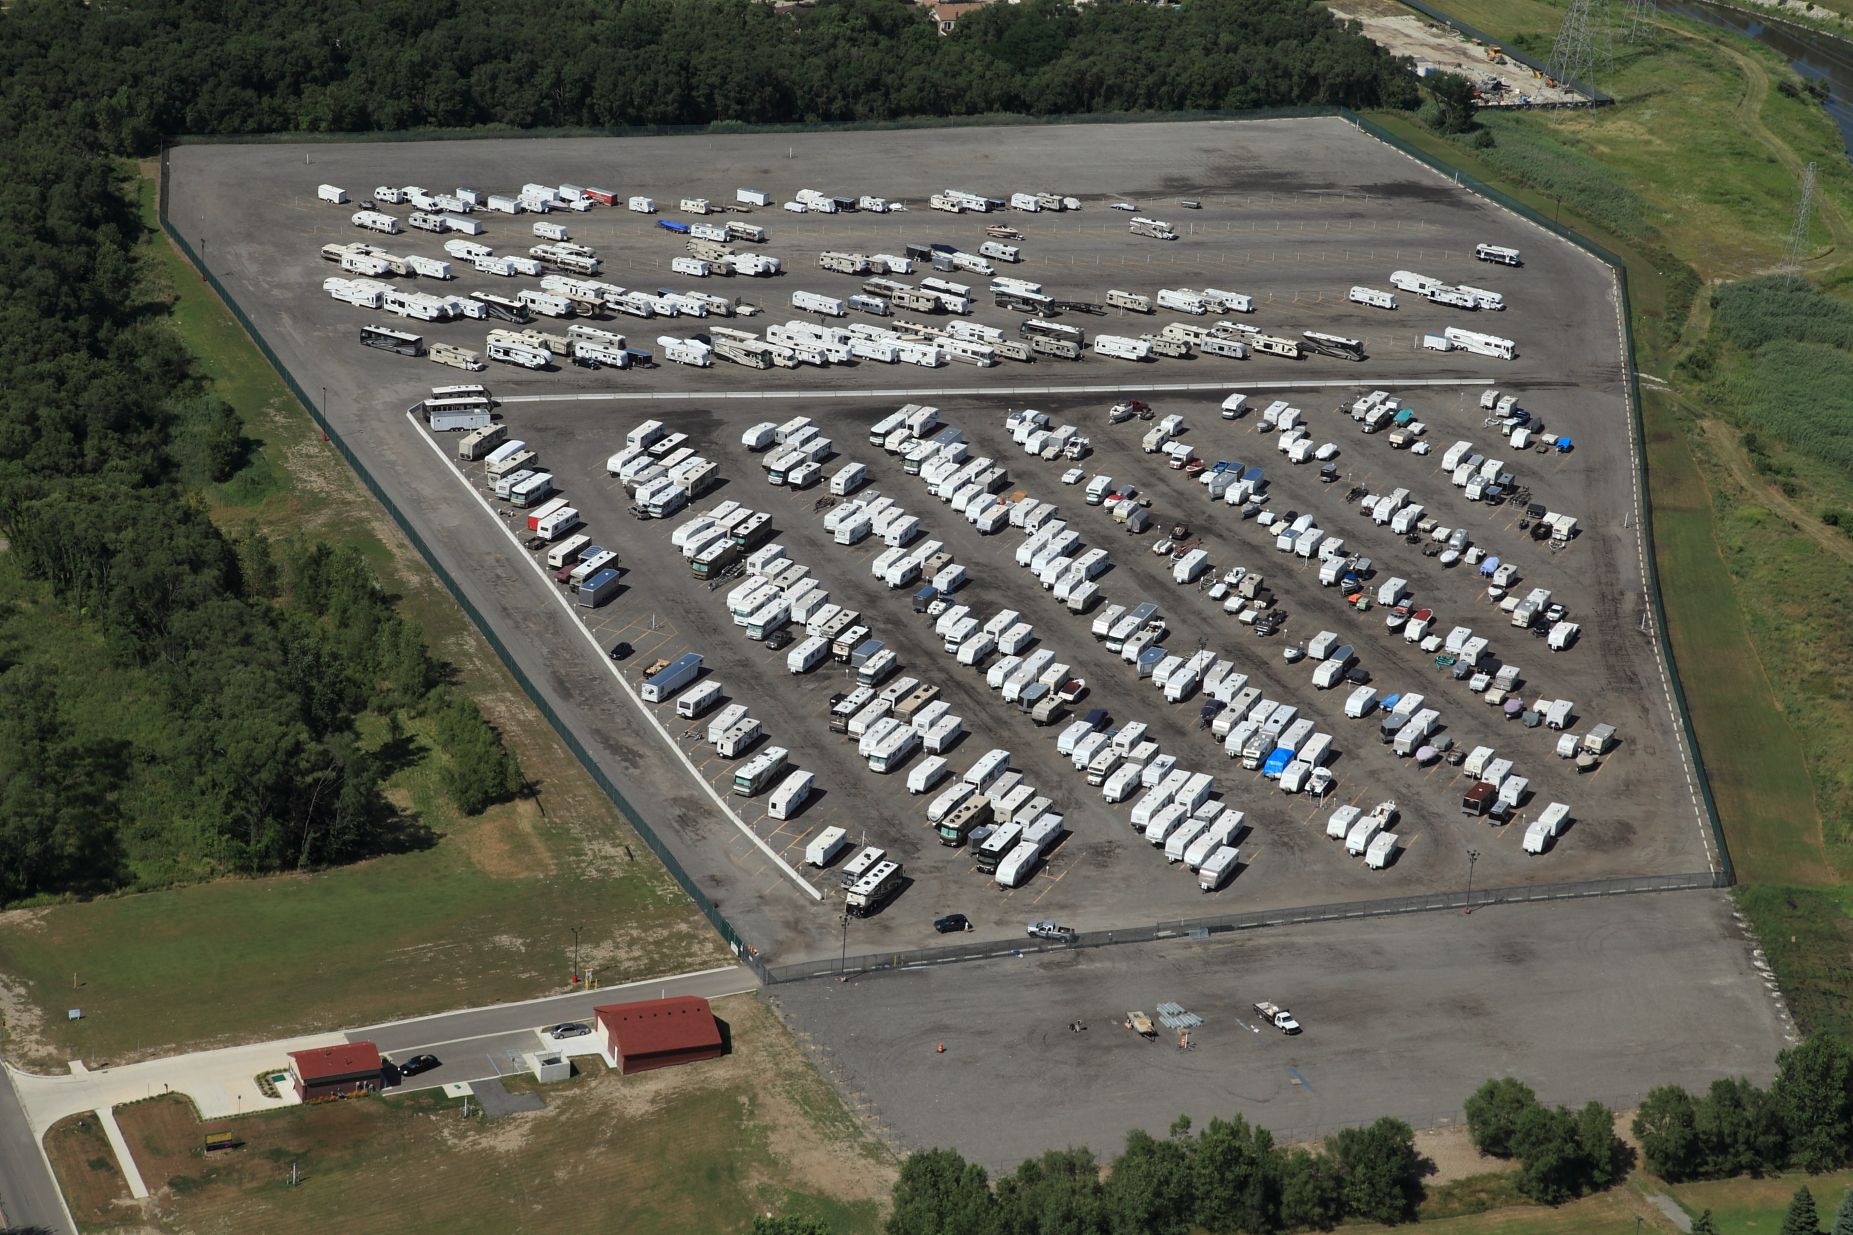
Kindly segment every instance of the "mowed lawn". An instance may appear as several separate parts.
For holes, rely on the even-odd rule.
[[[199,1149],[203,1129],[188,1103],[166,1097],[118,1109],[118,1118],[155,1201],[159,1229],[207,1235],[442,1232],[446,1235],[498,1235],[517,1230],[622,1231],[629,1235],[741,1231],[766,1210],[807,1214],[825,1221],[836,1235],[873,1235],[896,1168],[888,1152],[864,1137],[852,1115],[806,1061],[778,1019],[751,995],[714,1002],[731,1036],[731,1053],[719,1060],[623,1078],[593,1059],[571,1082],[541,1087],[511,1078],[509,1088],[541,1092],[546,1108],[489,1122],[464,1118],[459,1102],[429,1094],[336,1103],[211,1124],[235,1131],[245,1144],[207,1158]],[[301,1183],[287,1185],[293,1163]]]
[[[253,445],[246,468],[208,496],[221,523],[235,529],[250,519],[275,536],[300,532],[362,552],[519,758],[533,793],[472,818],[459,818],[448,804],[419,721],[407,727],[415,754],[388,782],[389,801],[437,837],[432,847],[322,872],[208,884],[0,914],[0,993],[11,1059],[54,1068],[71,1059],[118,1060],[545,994],[565,989],[578,925],[583,966],[607,983],[726,964],[728,951],[616,810],[568,753],[447,595],[338,458],[229,314],[162,236],[143,245],[145,296],[166,305],[216,393],[238,410]],[[144,217],[155,227],[152,182],[143,181]]]

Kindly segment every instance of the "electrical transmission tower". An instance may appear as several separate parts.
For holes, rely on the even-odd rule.
[[[1593,89],[1592,80],[1598,70],[1606,67],[1611,57],[1610,37],[1606,22],[1606,0],[1572,0],[1554,43],[1547,67],[1548,75],[1561,83],[1574,82]]]
[[[1655,0],[1627,0],[1627,6],[1625,22],[1625,38],[1629,43],[1637,42],[1646,37],[1649,31],[1650,18],[1656,7]]]
[[[1810,224],[1818,165],[1812,161],[1805,168],[1802,176],[1800,196],[1782,267],[1782,275],[1792,281],[1801,281],[1810,241]]]

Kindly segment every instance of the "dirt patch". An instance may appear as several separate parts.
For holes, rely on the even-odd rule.
[[[1365,35],[1395,55],[1412,57],[1419,66],[1427,65],[1463,75],[1486,91],[1484,106],[1513,106],[1528,103],[1581,102],[1581,95],[1547,83],[1543,77],[1525,65],[1504,57],[1505,64],[1488,60],[1485,47],[1398,4],[1375,0],[1340,0],[1327,6],[1336,18],[1359,21]]]
[[[542,877],[554,873],[553,858],[535,831],[540,819],[538,808],[532,799],[522,799],[487,811],[472,827],[458,829],[452,836],[472,863],[485,874],[498,879],[518,879]]]
[[[1712,459],[1720,465],[1749,500],[1767,506],[1823,551],[1845,562],[1853,563],[1853,544],[1839,529],[1828,527],[1784,494],[1779,487],[1759,476],[1742,447],[1735,429],[1719,420],[1701,420],[1698,425],[1700,438],[1709,449]]]
[[[88,1112],[70,1117],[53,1126],[46,1136],[46,1150],[73,1215],[82,1227],[144,1228],[143,1208],[130,1197],[128,1187],[96,1114]]]
[[[39,1062],[58,1059],[62,1056],[43,1035],[44,1021],[42,1010],[32,998],[24,982],[0,973],[0,1039],[6,1043],[9,1055],[17,1062]],[[36,931],[45,929],[37,911],[18,911],[0,916],[4,929],[12,931]]]
[[[1461,1126],[1417,1132],[1415,1140],[1418,1152],[1435,1164],[1435,1172],[1427,1181],[1432,1184],[1443,1184],[1471,1176],[1514,1171],[1517,1163],[1483,1155],[1473,1145],[1467,1129]]]

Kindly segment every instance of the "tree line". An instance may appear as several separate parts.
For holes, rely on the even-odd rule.
[[[358,553],[298,538],[274,542],[253,529],[229,535],[211,520],[200,491],[235,475],[249,451],[236,413],[214,394],[146,288],[135,248],[143,238],[134,184],[110,151],[66,117],[44,113],[16,79],[0,85],[0,249],[0,326],[9,342],[0,352],[0,554],[0,906],[41,894],[102,892],[230,873],[260,873],[321,867],[428,840],[383,798],[385,779],[422,754],[412,727],[432,734],[440,776],[460,809],[476,811],[520,785],[519,772],[475,704],[444,683],[444,673]]]
[[[915,1153],[904,1162],[893,1190],[886,1235],[1187,1235],[1198,1230],[1215,1235],[1263,1235],[1284,1230],[1327,1229],[1348,1218],[1395,1224],[1414,1218],[1425,1165],[1408,1124],[1387,1117],[1327,1138],[1320,1151],[1279,1146],[1269,1131],[1238,1117],[1210,1120],[1199,1133],[1181,1117],[1161,1139],[1139,1129],[1129,1133],[1122,1151],[1106,1171],[1085,1148],[1050,1151],[995,1179],[948,1148]]]
[[[1104,1166],[1085,1148],[1050,1151],[996,1178],[948,1148],[913,1153],[904,1162],[893,1190],[885,1235],[1268,1235],[1286,1231],[1327,1230],[1350,1218],[1392,1225],[1415,1219],[1428,1169],[1408,1125],[1392,1118],[1341,1131],[1316,1148],[1279,1146],[1268,1131],[1238,1117],[1212,1120],[1199,1134],[1181,1117],[1161,1140],[1140,1129],[1129,1133],[1120,1156]],[[1671,1182],[1798,1171],[1817,1174],[1853,1166],[1853,1046],[1820,1035],[1777,1055],[1777,1076],[1766,1091],[1743,1078],[1718,1080],[1701,1096],[1672,1085],[1653,1090],[1630,1124],[1646,1169]],[[1619,1183],[1635,1165],[1635,1153],[1615,1135],[1615,1112],[1593,1100],[1577,1110],[1548,1106],[1523,1082],[1509,1077],[1487,1080],[1464,1104],[1471,1143],[1484,1155],[1513,1162],[1512,1185],[1521,1196],[1552,1207]],[[1822,1235],[1814,1194],[1804,1185],[1793,1196],[1779,1235]],[[830,1235],[829,1225],[805,1217],[767,1217],[754,1221],[754,1235]],[[1853,1235],[1853,1191],[1836,1210],[1827,1235]],[[1708,1210],[1693,1222],[1693,1235],[1717,1235]]]
[[[1254,108],[1307,104],[1414,108],[1421,94],[1409,66],[1309,0],[1185,0],[1181,7],[1040,0],[998,5],[963,16],[951,37],[941,37],[927,10],[906,0],[831,0],[783,14],[761,0],[361,0],[152,0],[131,6],[20,0],[0,15],[0,71],[48,112],[66,113],[114,150],[148,153],[164,135],[366,131],[493,126],[516,128],[864,121],[1009,113],[1051,115],[1109,111]]]

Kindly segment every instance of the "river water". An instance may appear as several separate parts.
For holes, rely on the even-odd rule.
[[[1824,84],[1829,92],[1825,107],[1838,126],[1849,155],[1853,157],[1853,44],[1790,24],[1763,20],[1751,13],[1704,3],[1700,0],[1662,0],[1658,7],[1668,12],[1728,30],[1761,43],[1781,53],[1801,77]]]

